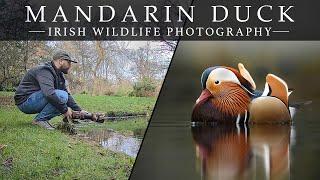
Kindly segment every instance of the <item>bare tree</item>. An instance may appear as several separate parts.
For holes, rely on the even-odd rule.
[[[98,72],[97,74],[99,67],[100,69],[100,66],[103,62],[105,60],[106,54],[104,48],[103,49],[101,41],[96,41],[95,43],[96,47],[97,55],[98,53],[97,61],[93,70],[93,89],[92,94],[94,95],[96,94],[96,90],[98,85]]]

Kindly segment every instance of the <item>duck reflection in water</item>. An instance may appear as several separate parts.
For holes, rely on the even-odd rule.
[[[220,124],[219,125],[207,126],[193,126],[191,130],[194,141],[196,151],[197,161],[200,168],[201,176],[205,179],[260,179],[289,179],[290,156],[289,155],[291,125],[268,125],[242,126],[237,125],[233,126]]]

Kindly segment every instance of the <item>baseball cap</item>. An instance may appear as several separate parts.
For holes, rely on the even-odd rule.
[[[59,59],[63,58],[62,59],[75,63],[79,63],[76,61],[72,60],[68,53],[63,51],[60,51],[56,52],[53,56],[53,60]]]

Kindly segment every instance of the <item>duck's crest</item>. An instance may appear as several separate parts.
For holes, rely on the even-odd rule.
[[[242,63],[239,63],[238,66],[239,71],[242,76],[251,84],[253,90],[257,89],[256,88],[256,85],[253,79],[250,74],[246,69]]]
[[[288,88],[287,83],[283,80],[275,75],[271,74],[268,74],[266,77],[266,81],[268,85],[268,87],[266,85],[267,89],[269,86],[270,89],[268,93],[268,95],[273,96],[279,99],[288,107],[289,96],[291,93]]]

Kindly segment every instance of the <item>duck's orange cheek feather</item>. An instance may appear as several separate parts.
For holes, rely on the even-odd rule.
[[[210,94],[214,94],[217,93],[218,89],[219,90],[212,80],[209,80],[206,85],[208,90],[212,93]]]
[[[225,95],[227,96],[229,91],[236,88],[239,88],[237,84],[229,82],[222,82],[219,84],[218,85],[211,81],[207,83],[207,89],[211,92],[212,96],[217,97],[221,97],[219,96]]]

